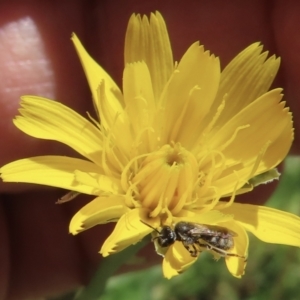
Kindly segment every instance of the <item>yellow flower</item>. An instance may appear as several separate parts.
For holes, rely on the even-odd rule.
[[[86,159],[82,159],[60,156],[43,156],[24,159],[10,163],[0,169],[3,180],[9,182],[27,182],[58,187],[81,193],[93,195],[97,197],[77,212],[70,223],[70,233],[75,234],[99,224],[117,222],[114,230],[103,244],[100,252],[105,256],[119,251],[139,241],[150,233],[154,233],[156,245],[162,237],[161,227],[173,230],[175,225],[182,221],[199,224],[213,231],[212,237],[206,233],[194,238],[191,244],[185,245],[193,252],[210,251],[217,258],[224,255],[228,270],[238,278],[244,273],[248,247],[248,231],[265,242],[300,246],[300,217],[267,207],[235,203],[235,195],[251,191],[255,185],[278,178],[275,168],[287,155],[293,139],[292,116],[282,99],[281,89],[268,90],[279,67],[279,60],[273,56],[267,59],[267,54],[258,43],[252,44],[238,55],[221,72],[219,59],[207,51],[197,42],[191,45],[178,63],[174,63],[167,30],[162,16],[158,13],[151,15],[150,20],[135,14],[130,18],[125,40],[125,66],[123,76],[123,91],[119,89],[112,79],[87,53],[76,36],[72,38],[86,74],[91,90],[95,108],[101,122],[91,118],[87,119],[60,103],[36,96],[22,96],[20,115],[13,121],[18,128],[29,135],[39,138],[59,141],[73,148]],[[163,271],[165,276],[169,278],[182,272],[196,260],[184,246],[179,236],[164,250]],[[227,247],[218,244],[214,239],[222,238],[224,243],[232,241]]]

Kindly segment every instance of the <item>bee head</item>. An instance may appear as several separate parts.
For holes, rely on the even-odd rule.
[[[141,222],[154,230],[158,235],[152,239],[155,241],[156,239],[160,247],[167,247],[171,245],[175,242],[177,238],[177,234],[176,233],[170,226],[166,226],[166,225],[162,227],[161,231],[160,231],[148,224],[141,220]]]
[[[171,227],[167,226],[163,226],[159,234],[155,239],[159,240],[158,241],[158,244],[162,247],[167,247],[171,245],[175,242],[176,238],[176,234],[174,230]]]

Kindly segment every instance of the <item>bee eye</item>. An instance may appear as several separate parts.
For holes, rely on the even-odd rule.
[[[167,247],[171,245],[173,243],[167,238],[162,238],[158,239],[158,244],[162,247]]]

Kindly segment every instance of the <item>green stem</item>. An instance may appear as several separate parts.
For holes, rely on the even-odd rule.
[[[89,284],[75,296],[74,300],[98,300],[103,293],[106,286],[106,283],[109,278],[127,261],[149,242],[149,238],[147,237],[140,242],[125,249],[118,253],[111,255],[107,257],[103,258],[94,276],[91,280]]]

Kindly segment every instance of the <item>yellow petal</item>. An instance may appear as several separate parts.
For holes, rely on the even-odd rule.
[[[21,99],[21,105],[23,108],[19,110],[22,116],[17,116],[14,121],[14,124],[22,131],[31,136],[42,139],[55,140],[65,144],[71,147],[76,151],[85,157],[97,163],[101,163],[101,154],[103,140],[101,132],[93,124],[71,109],[58,102],[44,98],[35,96],[23,96]]]
[[[122,190],[119,184],[119,180],[116,179],[108,176],[102,175],[98,173],[86,172],[84,172],[77,170],[73,172],[75,176],[74,175],[75,180],[81,184],[93,187],[97,190],[101,191],[101,193],[109,193],[116,194],[120,192],[122,192]]]
[[[262,149],[266,146],[267,142],[270,142],[270,146],[268,147],[256,174],[261,173],[273,168],[281,162],[287,154],[290,148],[293,138],[292,117],[287,108],[284,107],[285,102],[280,102],[282,97],[280,89],[275,89],[265,94],[253,102],[240,112],[233,116],[231,120],[222,127],[217,133],[210,136],[208,142],[213,149],[222,151],[229,164],[231,160],[238,161],[242,161],[245,167],[253,168],[252,167]],[[234,137],[234,134],[237,129],[243,127]]]
[[[125,42],[125,64],[141,61],[145,62],[150,72],[155,98],[158,99],[164,86],[168,80],[173,70],[173,62],[172,51],[166,26],[163,18],[159,12],[154,13],[156,14],[151,13],[150,22],[146,16],[141,17],[140,15],[132,15],[129,21],[126,33]]]
[[[144,128],[148,127],[152,124],[154,116],[155,110],[155,104],[151,80],[149,72],[147,65],[143,62],[136,62],[138,63],[127,64],[124,70],[123,77],[123,87],[124,99],[128,116],[132,123],[133,129],[136,135]]]
[[[183,221],[195,223],[208,224],[212,225],[219,224],[219,223],[231,221],[233,219],[233,215],[227,214],[226,215],[222,212],[218,210],[211,210],[207,212],[204,212],[195,210],[194,209],[195,213],[193,213],[190,211],[182,211],[174,217],[173,218],[174,223],[179,223],[177,222]]]
[[[230,250],[230,253],[238,254],[240,256],[244,256],[245,258],[231,256],[227,256],[225,259],[229,272],[234,276],[240,278],[245,273],[245,269],[247,261],[249,241],[248,235],[243,227],[238,224],[239,223],[233,222],[229,222],[225,224],[221,224],[228,228],[237,234],[237,235],[234,239],[234,245],[233,249]]]
[[[97,197],[82,208],[74,215],[70,223],[69,228],[70,233],[75,235],[84,230],[86,230],[94,226],[111,222],[118,220],[122,215],[129,211],[127,207],[124,202],[124,197],[120,196],[112,196],[110,197]]]
[[[87,78],[92,94],[95,107],[98,111],[99,115],[99,106],[100,108],[98,97],[98,87],[101,82],[105,81],[107,92],[107,96],[110,102],[110,106],[116,111],[122,110],[123,104],[123,100],[121,92],[116,84],[112,79],[109,74],[105,72],[103,68],[96,63],[86,51],[77,37],[74,33],[71,38],[73,42],[81,62]]]
[[[163,271],[164,277],[168,278],[169,279],[173,277],[178,275],[183,272],[193,264],[197,259],[197,258],[191,256],[191,255],[187,249],[183,246],[182,242],[175,242],[174,244],[169,247],[163,261]]]
[[[300,217],[293,214],[272,208],[268,207],[245,204],[234,203],[228,208],[221,210],[225,213],[234,214],[234,219],[240,223],[246,230],[254,234],[258,238],[265,242],[277,244],[283,244],[300,247],[300,232],[298,228],[300,228]]]
[[[103,256],[107,256],[113,253],[118,252],[124,249],[132,244],[139,242],[145,236],[153,231],[153,229],[145,224],[148,224],[154,228],[158,228],[159,224],[159,218],[148,218],[149,212],[148,210],[141,208],[131,210],[122,216],[117,223],[114,230],[111,234],[106,240],[103,245],[100,252]],[[144,223],[140,222],[143,221]]]
[[[223,99],[224,95],[227,94],[227,104],[221,116],[217,121],[216,126],[221,126],[233,115],[248,105],[257,98],[266,92],[267,92],[270,87],[279,68],[280,63],[280,59],[273,56],[267,59],[268,52],[261,53],[263,48],[257,42],[248,47],[235,57],[226,67],[222,72],[220,87],[214,105],[214,110],[218,107]]]
[[[87,194],[96,195],[100,191],[88,185],[77,182],[74,177],[74,170],[80,170],[83,172],[99,172],[99,167],[92,163],[84,160],[61,156],[41,156],[39,157],[34,157],[15,161],[4,166],[0,169],[1,177],[5,182],[21,182],[38,184],[63,188],[65,189]]]
[[[218,179],[214,181],[214,186],[218,188],[217,189],[218,194],[222,197],[228,196],[230,197],[233,193],[235,190],[236,192],[245,185],[248,179],[253,168],[253,164],[247,167],[239,164],[237,164],[234,170],[230,169],[223,172]],[[214,191],[207,191],[211,193]]]
[[[209,111],[218,90],[220,75],[220,66],[219,59],[205,51],[203,46],[199,46],[199,43],[194,43],[186,52],[179,63],[163,93],[162,103],[165,107],[166,141],[170,141],[175,140],[183,143],[184,146],[191,147],[195,142],[195,138],[201,134],[201,129],[207,124],[202,124],[204,118]]]
[[[106,95],[106,87],[105,82],[101,82],[98,89],[99,109],[101,117],[101,123],[110,135],[114,138],[114,142],[117,144],[120,151],[125,157],[129,155],[129,151],[131,151],[134,137],[132,133],[131,126],[131,121],[128,116],[127,112],[121,107],[117,108],[112,106],[110,100]]]
[[[101,117],[101,125],[107,130],[111,129],[114,125],[117,118],[119,122],[120,121],[120,117],[122,122],[125,122],[122,118],[124,114],[124,110],[122,106],[117,106],[112,104],[115,104],[109,100],[111,99],[107,97],[106,90],[106,83],[103,79],[99,84],[97,91],[97,96],[99,116]]]

